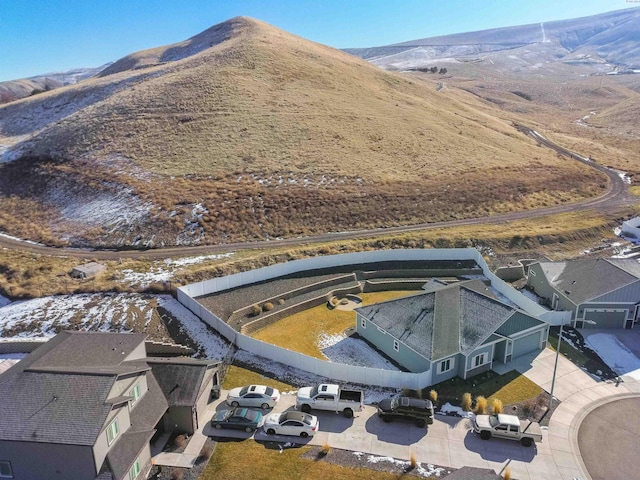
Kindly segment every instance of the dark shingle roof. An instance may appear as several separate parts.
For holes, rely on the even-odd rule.
[[[149,364],[158,383],[167,400],[169,406],[191,406],[195,405],[208,366],[202,362],[191,360],[187,361],[185,360],[176,362],[177,359],[148,359]]]
[[[115,479],[130,478],[126,476],[132,465],[143,449],[149,442],[155,432],[152,430],[150,431],[133,432],[128,431],[120,437],[108,452],[106,459],[113,474]]]
[[[550,285],[566,295],[576,305],[586,302],[636,281],[640,278],[640,265],[637,260],[629,259],[598,259],[575,260],[560,262],[540,262],[541,267]]]
[[[168,404],[166,399],[163,394],[161,389],[154,376],[149,372],[146,376],[148,392],[143,396],[139,400],[133,407],[130,418],[131,422],[131,431],[145,431],[154,429],[157,424],[168,408]]]
[[[83,445],[93,445],[111,409],[111,405],[104,403],[116,377],[69,374],[38,373],[26,371],[3,382],[0,376],[0,397],[2,401],[2,413],[0,417],[0,439]]]
[[[503,323],[515,312],[513,308],[476,290],[484,291],[486,287],[482,281],[474,280],[440,288],[433,292],[406,297],[356,309],[358,313],[429,360],[434,360],[459,353],[468,354],[480,345]]]
[[[32,367],[72,367],[76,366],[91,367],[101,367],[120,365],[146,338],[147,334],[132,333],[128,334],[93,332],[62,332],[63,339],[61,341],[63,348],[51,349],[34,363]]]

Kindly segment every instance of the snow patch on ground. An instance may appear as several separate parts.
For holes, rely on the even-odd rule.
[[[131,269],[123,269],[117,273],[118,277],[121,282],[131,286],[135,286],[146,287],[155,282],[161,283],[170,281],[173,276],[183,267],[198,264],[212,260],[218,260],[231,257],[235,253],[228,253],[224,254],[216,254],[192,257],[187,257],[175,259],[170,258],[154,262],[150,268],[144,272],[138,272]]]
[[[426,478],[434,476],[438,477],[444,473],[449,473],[446,469],[429,464],[424,464],[417,463],[413,471],[423,478]],[[381,457],[373,455],[368,455],[366,459],[368,463],[376,464],[381,463],[390,463],[400,467],[407,471],[411,470],[411,462],[397,459],[390,457]],[[363,457],[363,452],[353,452],[353,454],[359,458]]]
[[[469,412],[462,409],[461,407],[453,405],[447,402],[441,407],[437,413],[448,415],[453,415],[465,418],[473,418],[474,416],[473,412]]]
[[[542,299],[536,293],[528,289],[524,288],[523,289],[519,291],[522,295],[528,298],[547,310],[551,310],[550,309],[546,304],[542,304],[538,302]]]
[[[216,334],[202,321],[194,314],[171,296],[157,296],[158,305],[164,308],[180,321],[181,329],[196,343],[202,347],[202,352],[207,359],[219,360],[223,359],[230,347],[223,338]]]
[[[386,359],[364,341],[360,339],[349,337],[339,334],[330,334],[321,333],[317,341],[317,345],[328,360],[334,363],[340,363],[350,365],[366,366],[366,367],[397,371],[400,369]]]
[[[607,365],[619,375],[628,375],[636,379],[640,379],[640,359],[623,344],[613,334],[599,333],[586,336],[585,341],[586,345],[597,353]]]

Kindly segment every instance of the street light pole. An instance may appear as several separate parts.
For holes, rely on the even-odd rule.
[[[563,332],[564,320],[561,324],[559,334],[559,338],[556,350],[556,354],[553,373],[552,382],[550,391],[549,404],[549,410],[551,410],[552,406],[553,399],[553,395],[555,384],[560,348],[562,340],[562,334]]]

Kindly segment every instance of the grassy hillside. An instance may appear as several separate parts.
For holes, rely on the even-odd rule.
[[[315,44],[254,20],[239,17],[179,44],[134,54],[113,64],[103,77],[0,108],[0,143],[13,144],[11,155],[22,158],[0,166],[0,229],[22,236],[25,230],[18,218],[36,221],[39,231],[35,239],[50,242],[99,245],[200,243],[269,238],[450,219],[544,206],[596,195],[602,191],[604,178],[582,166],[562,160],[513,129],[511,120],[521,121],[516,112],[506,115],[491,104],[460,89],[451,89],[384,71],[335,49]],[[46,204],[35,218],[34,208],[24,209],[25,202]]]

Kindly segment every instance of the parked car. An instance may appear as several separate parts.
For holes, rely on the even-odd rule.
[[[542,433],[538,423],[521,420],[516,416],[504,414],[499,414],[495,415],[476,415],[473,422],[473,428],[475,432],[480,434],[480,439],[487,440],[492,437],[496,437],[520,441],[523,446],[528,447],[535,442],[542,442]]]
[[[278,434],[299,436],[305,438],[312,436],[319,430],[319,421],[317,417],[307,413],[296,411],[287,411],[283,413],[275,413],[267,416],[263,426],[264,431],[268,434]]]
[[[296,402],[296,408],[303,412],[308,413],[313,409],[334,411],[343,413],[345,417],[349,418],[353,417],[355,411],[361,411],[363,407],[364,393],[359,390],[348,390],[340,388],[338,385],[325,384],[321,384],[313,387],[303,387],[298,390]]]
[[[233,407],[243,406],[250,407],[260,407],[264,409],[273,408],[280,398],[280,394],[278,390],[274,388],[262,385],[251,385],[232,389],[228,394],[226,401],[227,404]]]
[[[382,400],[378,405],[378,415],[384,422],[390,422],[395,419],[415,422],[416,426],[423,428],[427,425],[433,424],[434,412],[433,405],[430,400],[417,399],[404,396],[399,394],[390,398]]]
[[[247,408],[235,408],[233,409],[227,409],[216,412],[211,421],[211,425],[217,429],[226,428],[239,429],[244,430],[249,433],[254,431],[261,427],[264,423],[264,416],[259,411],[251,410]]]

